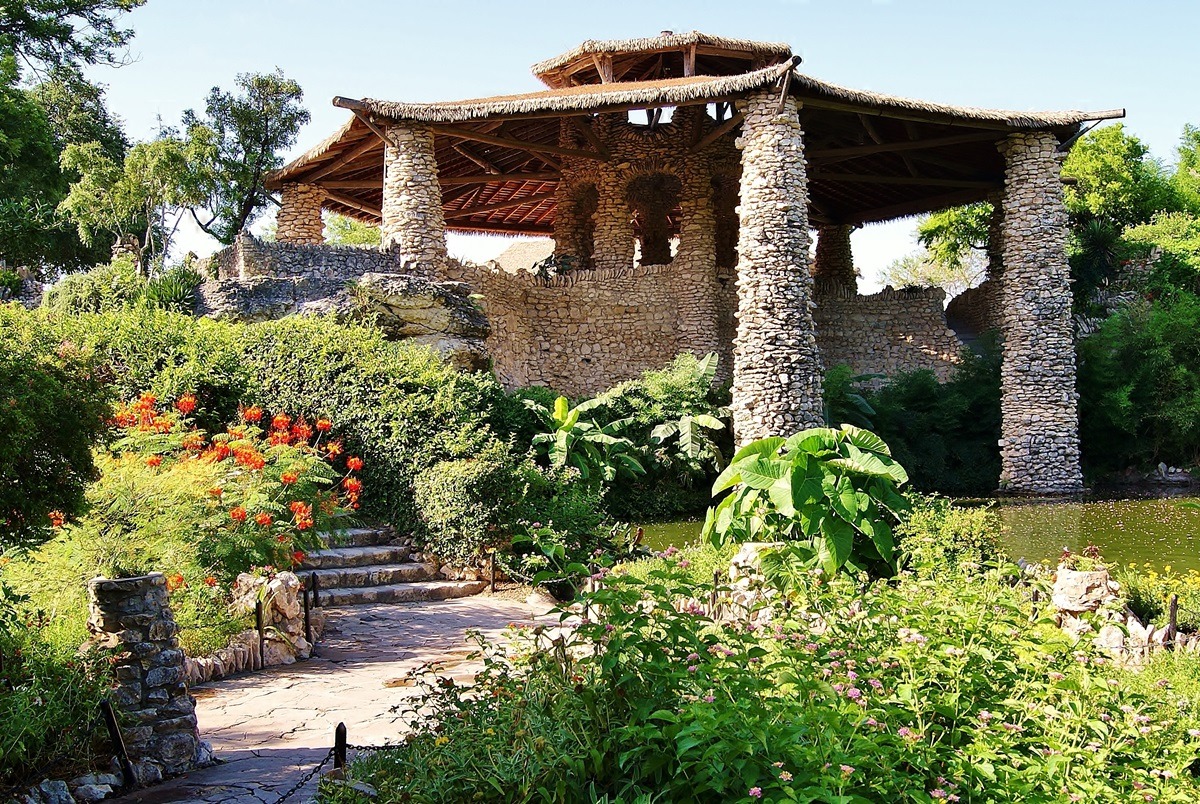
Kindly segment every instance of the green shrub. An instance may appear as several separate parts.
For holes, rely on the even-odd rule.
[[[14,298],[20,293],[23,286],[23,281],[18,273],[10,269],[0,269],[0,301],[9,298]]]
[[[830,368],[824,377],[823,390],[824,400],[823,417],[827,426],[836,427],[846,423],[866,429],[874,429],[873,419],[875,411],[867,400],[862,389],[864,383],[879,378],[883,375],[856,375],[848,365],[842,364]]]
[[[1200,796],[1200,786],[1189,768],[1200,746],[1196,682],[1183,675],[1197,668],[1196,658],[1180,659],[1163,684],[1113,668],[1104,654],[1064,636],[1044,609],[1033,622],[1026,592],[993,571],[964,586],[908,579],[859,588],[848,580],[811,585],[805,592],[815,610],[775,610],[769,628],[714,623],[694,610],[678,611],[675,602],[698,593],[675,568],[667,567],[642,578],[610,576],[605,588],[584,597],[592,616],[548,645],[537,629],[515,646],[487,651],[485,671],[470,685],[457,685],[431,673],[422,677],[421,694],[402,709],[413,730],[392,749],[362,755],[348,770],[349,779],[370,783],[384,801],[577,802],[691,801],[936,802],[1084,801],[1111,804],[1147,800],[1185,802]],[[366,802],[348,785],[322,784],[321,802]]]
[[[59,339],[41,320],[17,304],[0,303],[0,390],[0,520],[0,554],[5,546],[49,537],[52,524],[78,515],[83,511],[85,484],[97,475],[90,450],[105,428],[109,396],[90,355]]]
[[[873,430],[890,445],[895,459],[907,468],[914,490],[958,496],[992,494],[999,486],[1000,460],[998,442],[1000,435],[1000,352],[997,344],[986,345],[982,356],[967,354],[948,382],[940,384],[931,372],[920,371],[898,375],[880,389],[866,395],[866,400],[875,411]]]
[[[45,299],[45,306],[49,311],[59,314],[95,313],[118,309],[134,304],[142,295],[147,284],[130,258],[124,257],[115,259],[107,265],[101,265],[85,272],[68,274],[50,288]]]
[[[1160,572],[1148,563],[1143,566],[1132,565],[1114,568],[1113,575],[1120,585],[1121,595],[1132,612],[1145,624],[1153,623],[1163,629],[1169,624],[1169,604],[1172,596],[1178,596],[1177,626],[1180,630],[1193,633],[1200,632],[1200,572],[1194,569],[1184,573],[1175,573],[1169,565]]]
[[[910,508],[896,529],[897,542],[904,557],[903,566],[920,577],[932,577],[948,571],[978,572],[986,565],[999,559],[1002,553],[999,543],[1002,525],[999,515],[989,506],[965,508],[955,505],[947,499],[934,496],[909,495]]]
[[[715,545],[705,540],[676,549],[668,549],[646,558],[616,565],[612,574],[623,575],[649,583],[663,572],[674,570],[680,573],[689,586],[699,589],[712,588],[715,576],[720,575],[720,587],[728,583],[728,574],[732,561],[741,546],[732,543]]]

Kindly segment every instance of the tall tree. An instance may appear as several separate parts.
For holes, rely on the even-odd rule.
[[[988,227],[993,208],[990,203],[982,202],[963,206],[949,208],[926,216],[917,223],[917,239],[928,250],[930,259],[950,272],[962,272],[969,263],[978,268],[978,254],[986,250],[988,243]]]
[[[265,175],[283,165],[283,153],[295,143],[301,126],[309,121],[311,115],[302,105],[303,93],[300,85],[277,69],[273,73],[242,74],[237,77],[237,92],[228,92],[214,86],[207,99],[204,118],[189,109],[183,119],[191,152],[203,155],[203,161],[193,165],[195,184],[203,190],[205,200],[191,210],[200,228],[223,243],[231,243],[238,233],[255,220],[271,199],[264,186]]]
[[[146,0],[0,0],[0,49],[10,52],[37,72],[57,66],[87,64],[122,64],[128,59],[124,50],[133,37],[132,29],[122,27],[119,23],[124,14],[144,4]]]
[[[378,226],[360,221],[353,218],[335,213],[328,213],[325,220],[325,241],[331,245],[379,246],[381,242],[381,233]]]
[[[80,145],[90,142],[99,142],[104,152],[114,160],[122,159],[129,145],[120,120],[110,114],[105,101],[105,86],[88,81],[79,69],[72,67],[56,67],[50,71],[46,79],[34,86],[30,91],[33,98],[42,108],[50,124],[52,133],[61,150],[72,143]]]
[[[1147,222],[1159,211],[1178,211],[1181,207],[1181,199],[1172,184],[1165,167],[1150,155],[1149,148],[1136,137],[1127,133],[1121,123],[1090,132],[1074,145],[1063,166],[1062,175],[1075,181],[1065,187],[1065,202],[1076,224],[1096,219],[1119,228]]]
[[[1178,150],[1178,160],[1172,183],[1183,198],[1186,205],[1193,214],[1200,215],[1200,127],[1186,124]]]

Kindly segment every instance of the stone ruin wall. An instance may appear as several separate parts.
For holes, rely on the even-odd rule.
[[[256,277],[320,279],[324,280],[353,279],[367,273],[390,273],[405,272],[394,254],[377,248],[367,247],[271,242],[243,233],[238,236],[234,243],[197,264],[197,271],[214,280],[248,279]]]

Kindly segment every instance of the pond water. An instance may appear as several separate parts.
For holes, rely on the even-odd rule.
[[[1149,563],[1160,570],[1169,564],[1174,571],[1200,570],[1200,511],[1183,508],[1179,503],[1185,500],[1200,502],[1200,498],[1175,497],[1166,499],[1098,500],[1083,502],[1005,502],[997,504],[1004,526],[1003,546],[1010,555],[1032,561],[1053,562],[1065,546],[1076,553],[1091,543],[1099,547],[1105,558],[1112,563]],[[680,546],[698,540],[702,524],[701,520],[683,520],[645,526],[646,543],[654,549],[662,549],[669,545]]]

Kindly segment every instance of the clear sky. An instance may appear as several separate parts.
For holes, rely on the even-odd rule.
[[[789,43],[803,59],[800,71],[837,84],[942,102],[1019,110],[1128,108],[1126,126],[1169,162],[1185,123],[1200,124],[1200,3],[1195,0],[1004,0],[983,2],[942,0],[741,0],[670,2],[615,0],[540,2],[445,0],[416,3],[367,0],[150,0],[127,18],[137,33],[131,49],[138,61],[121,69],[94,69],[92,77],[109,85],[109,104],[135,139],[151,137],[158,117],[174,125],[185,108],[200,108],[210,86],[230,87],[237,73],[280,68],[303,86],[313,119],[301,134],[296,154],[320,141],[343,122],[348,113],[330,106],[333,95],[420,101],[474,97],[539,89],[528,66],[586,40],[654,35],[663,30],[699,30],[715,34]],[[867,278],[911,247],[911,222],[869,227],[855,234],[856,259]],[[485,257],[488,246],[459,240],[451,248]],[[183,245],[202,253],[212,250],[194,233],[186,234]]]

